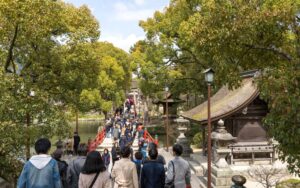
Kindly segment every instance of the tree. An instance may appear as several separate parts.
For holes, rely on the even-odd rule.
[[[0,176],[10,182],[14,182],[19,172],[21,166],[20,161],[23,157],[26,150],[26,158],[30,158],[30,147],[38,137],[50,137],[54,135],[63,136],[69,133],[69,127],[65,115],[66,107],[71,106],[71,103],[66,96],[72,88],[67,87],[66,82],[72,80],[67,78],[80,76],[84,70],[89,71],[94,67],[77,72],[76,66],[81,66],[80,62],[71,61],[79,56],[84,57],[86,50],[82,52],[77,49],[86,49],[89,44],[95,42],[98,38],[100,34],[99,29],[99,24],[91,14],[90,10],[85,6],[77,8],[69,4],[59,1],[40,0],[40,1],[31,0],[27,1],[13,0],[4,0],[0,2],[0,67],[1,65],[0,74],[1,78],[0,85],[0,137],[3,138],[0,142],[0,166],[1,164]],[[81,79],[84,83],[77,83],[84,86],[86,79]],[[69,75],[73,71],[78,75]],[[86,63],[84,58],[81,63]],[[93,59],[90,55],[88,58]],[[88,63],[85,68],[90,65]]]
[[[274,187],[280,182],[282,178],[286,176],[286,172],[282,169],[274,167],[264,166],[254,166],[256,167],[251,167],[248,171],[249,176],[266,188],[270,188]]]
[[[299,13],[300,1],[296,0],[271,0],[237,1],[227,0],[221,1],[199,0],[171,0],[170,5],[162,12],[156,12],[153,17],[139,23],[148,35],[141,52],[146,54],[145,62],[154,64],[159,70],[169,71],[169,76],[173,70],[177,72],[175,77],[168,77],[168,81],[174,90],[179,93],[183,93],[187,90],[206,93],[203,88],[204,84],[201,72],[206,68],[211,67],[216,71],[215,87],[219,87],[224,84],[234,87],[238,86],[240,82],[239,72],[251,69],[259,69],[263,72],[256,80],[264,100],[268,102],[270,112],[264,120],[265,126],[269,129],[270,137],[274,137],[279,143],[280,158],[288,161],[291,172],[300,173],[299,143],[300,117],[299,109],[300,105],[299,85],[300,77],[300,24]],[[152,77],[160,78],[161,74],[154,71]],[[185,87],[175,87],[177,83],[181,83]],[[148,82],[145,76],[143,82]]]

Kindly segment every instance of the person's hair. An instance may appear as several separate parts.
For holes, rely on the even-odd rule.
[[[174,152],[176,156],[180,156],[183,152],[183,147],[179,144],[175,144],[173,147],[173,152]]]
[[[88,151],[88,147],[85,143],[81,143],[78,148],[78,152],[77,150],[78,154],[78,155],[82,156],[86,156]]]
[[[155,143],[151,142],[150,142],[148,146],[148,150],[155,149],[157,149],[157,145]]]
[[[35,143],[35,150],[37,154],[47,154],[51,147],[51,141],[50,143],[49,139],[45,138],[42,138],[38,139]]]
[[[107,148],[105,148],[103,152],[104,154],[106,150],[108,154],[109,152]]]
[[[151,148],[153,149],[149,150],[148,154],[149,154],[150,159],[153,160],[157,158],[158,154],[158,152],[156,148]]]
[[[128,158],[130,156],[131,152],[130,147],[128,146],[126,146],[122,148],[121,151],[121,156],[124,158]]]
[[[57,160],[59,160],[62,156],[63,153],[62,149],[57,149],[52,153],[52,157]]]
[[[138,160],[142,160],[143,156],[142,152],[139,151],[135,153],[135,158]]]
[[[90,174],[94,173],[103,172],[107,169],[106,168],[103,161],[101,156],[99,152],[95,151],[90,151],[92,152],[88,153],[87,157],[81,171],[84,174]]]

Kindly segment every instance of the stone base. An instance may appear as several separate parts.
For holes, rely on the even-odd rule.
[[[232,185],[231,178],[233,174],[233,171],[229,168],[219,168],[214,165],[212,167],[212,187],[215,188],[227,188],[231,186]],[[202,185],[205,185],[205,188],[206,188],[207,182],[207,175],[205,174],[206,175],[202,178],[201,179]]]

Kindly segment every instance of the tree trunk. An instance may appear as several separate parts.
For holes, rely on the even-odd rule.
[[[108,119],[108,112],[104,111],[103,112],[105,119],[105,120]]]
[[[30,133],[29,129],[30,123],[30,116],[29,112],[27,112],[26,117],[26,160],[29,160],[30,158]]]

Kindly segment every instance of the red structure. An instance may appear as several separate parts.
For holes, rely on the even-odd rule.
[[[102,131],[99,132],[96,136],[94,140],[94,141],[91,142],[88,147],[89,152],[92,151],[94,151],[97,147],[99,145],[102,143],[106,135],[106,131],[104,127],[102,130]]]

